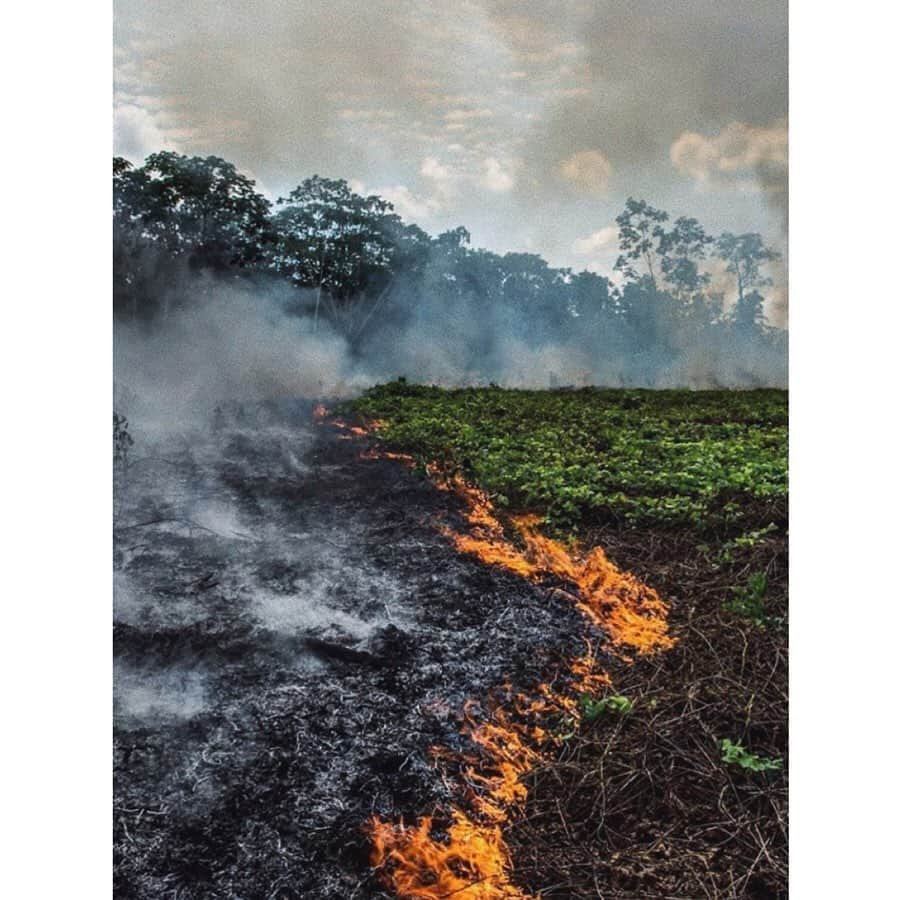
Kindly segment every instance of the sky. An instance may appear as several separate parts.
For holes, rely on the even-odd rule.
[[[759,231],[774,249],[787,254],[787,1],[783,0],[459,0],[446,4],[419,0],[115,0],[114,152],[136,162],[160,148],[192,155],[216,154],[233,162],[274,200],[312,174],[347,179],[358,190],[391,200],[399,214],[433,233],[464,224],[477,247],[539,253],[552,263],[609,274],[617,254],[615,218],[631,195],[677,215],[696,216],[711,233]],[[767,312],[780,325],[787,314],[784,266],[777,266]]]

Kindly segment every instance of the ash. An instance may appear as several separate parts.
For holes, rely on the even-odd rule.
[[[455,499],[395,461],[359,458],[365,442],[343,439],[328,425],[311,425],[311,403],[279,404],[216,418],[214,426],[149,445],[138,440],[132,462],[117,481],[114,539],[114,895],[123,898],[361,898],[386,896],[368,865],[368,843],[362,827],[372,814],[410,821],[453,799],[427,753],[433,745],[463,749],[457,715],[468,698],[483,698],[503,682],[531,686],[563,655],[583,651],[584,620],[562,599],[457,553],[436,526],[460,523]]]

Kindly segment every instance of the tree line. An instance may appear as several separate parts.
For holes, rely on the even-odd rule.
[[[428,311],[462,307],[529,342],[574,341],[622,354],[652,352],[661,367],[684,347],[710,341],[786,353],[784,332],[769,325],[763,315],[764,290],[772,284],[767,268],[779,257],[756,233],[709,235],[695,218],[675,218],[641,200],[629,199],[618,218],[620,284],[594,272],[551,266],[541,256],[529,253],[495,253],[471,246],[470,233],[462,226],[434,236],[403,220],[383,197],[357,195],[344,180],[313,176],[273,203],[257,192],[254,182],[223,159],[162,152],[150,155],[140,167],[118,157],[113,160],[114,255],[114,310],[116,317],[152,322],[191,300],[192,294],[171,289],[186,275],[203,274],[230,280],[264,280],[294,287],[296,313],[310,317],[313,329],[327,325],[345,336],[351,347],[360,347],[379,329]],[[729,278],[736,302],[726,308],[722,276]]]

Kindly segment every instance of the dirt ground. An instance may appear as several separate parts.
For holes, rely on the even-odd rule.
[[[732,535],[707,536],[705,547],[689,532],[645,532],[605,529],[591,535],[619,565],[637,574],[671,601],[670,632],[679,640],[674,648],[652,659],[641,659],[616,674],[616,690],[634,701],[634,712],[619,721],[601,720],[582,731],[562,749],[555,761],[531,775],[527,806],[508,834],[518,884],[544,898],[778,898],[787,896],[787,780],[788,744],[787,565],[786,508],[759,509],[760,522],[779,524],[779,530],[752,547],[728,552],[729,562],[721,562],[722,548]],[[759,570],[767,572],[767,621],[762,628],[722,608],[731,589]],[[738,741],[758,756],[783,760],[783,772],[746,774],[739,767],[723,765],[717,743],[724,738]]]

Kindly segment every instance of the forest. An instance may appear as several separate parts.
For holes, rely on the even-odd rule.
[[[386,199],[354,193],[347,181],[313,175],[273,203],[258,191],[254,181],[224,159],[158,152],[138,166],[118,157],[113,160],[114,311],[117,321],[152,328],[228,286],[271,298],[306,330],[334,335],[344,343],[349,358],[375,369],[378,381],[399,375],[440,382],[451,376],[467,383],[507,382],[510,356],[552,347],[567,361],[558,372],[549,365],[545,387],[574,382],[626,387],[741,387],[782,386],[786,383],[787,331],[772,325],[763,313],[767,289],[772,286],[771,267],[780,257],[757,233],[710,235],[694,217],[675,217],[645,201],[629,198],[617,218],[619,255],[610,276],[552,266],[538,254],[515,252],[500,254],[472,246],[470,232],[462,226],[432,236],[416,225],[404,222]],[[443,365],[395,357],[396,350],[450,340],[460,338]],[[393,371],[383,368],[386,359],[405,368]]]

